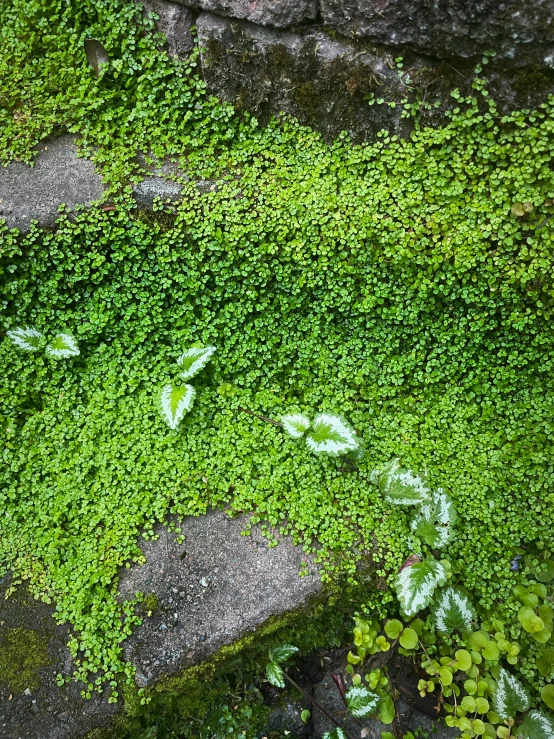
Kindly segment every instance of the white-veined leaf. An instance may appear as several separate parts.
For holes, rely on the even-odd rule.
[[[395,578],[396,593],[402,609],[406,615],[411,617],[427,606],[431,602],[435,589],[445,583],[447,578],[447,571],[442,563],[431,557],[404,568]]]
[[[280,419],[284,429],[292,438],[301,438],[310,426],[310,421],[308,417],[298,413],[299,414],[290,414],[282,416]]]
[[[185,380],[190,379],[202,369],[208,362],[216,350],[214,346],[208,347],[194,347],[187,350],[178,357],[177,364],[184,370],[179,374]]]
[[[44,335],[32,327],[27,327],[25,328],[17,328],[6,331],[7,335],[18,348],[27,351],[36,351],[40,349],[41,341]]]
[[[538,710],[532,710],[527,715],[523,723],[518,728],[518,732],[517,736],[523,739],[553,739],[554,735],[554,720],[543,712]]]
[[[476,612],[471,602],[465,593],[458,589],[448,587],[441,592],[436,599],[433,608],[433,616],[438,632],[451,634],[454,630],[466,631],[471,630],[476,617]]]
[[[285,662],[287,660],[293,655],[297,653],[299,649],[292,645],[286,644],[274,648],[269,650],[269,657],[272,662],[279,663]]]
[[[495,711],[501,719],[515,718],[516,714],[527,710],[530,705],[530,699],[527,692],[519,680],[504,668],[500,668],[500,671],[493,699],[493,707]]]
[[[284,674],[282,668],[276,663],[271,661],[267,664],[266,669],[266,675],[267,679],[270,683],[276,687],[285,688],[285,683]]]
[[[423,502],[418,512],[411,521],[411,529],[426,543],[433,548],[442,548],[451,541],[454,534],[453,527],[457,519],[456,509],[448,495],[440,489],[432,494],[431,500]]]
[[[314,420],[309,431],[306,434],[306,443],[309,449],[315,453],[324,453],[335,456],[359,449],[360,444],[355,432],[340,416],[332,414],[323,413],[317,416]]]
[[[177,428],[185,413],[189,411],[192,406],[196,392],[193,387],[189,385],[177,385],[170,383],[162,388],[160,395],[160,408],[163,416],[169,426],[173,430]]]
[[[325,732],[322,739],[347,739],[346,735],[342,728],[338,727],[331,731]]]
[[[360,718],[368,716],[375,712],[380,701],[380,696],[361,685],[350,687],[346,694],[346,698],[348,709],[353,716]]]
[[[431,499],[431,491],[424,483],[422,479],[408,470],[401,468],[398,459],[395,459],[386,466],[379,476],[379,486],[387,502],[397,505],[414,505],[421,504]]]
[[[55,359],[60,359],[79,355],[80,353],[76,340],[70,334],[64,333],[59,333],[47,344],[45,351],[46,355]]]

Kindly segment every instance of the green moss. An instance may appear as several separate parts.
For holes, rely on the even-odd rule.
[[[0,635],[0,682],[8,684],[10,690],[15,693],[19,693],[27,689],[33,690],[40,685],[40,669],[52,662],[48,649],[48,638],[43,634],[33,629],[17,628],[10,628]]]
[[[148,612],[152,613],[157,609],[159,604],[158,598],[155,593],[150,593],[144,596],[142,603],[142,608]]]

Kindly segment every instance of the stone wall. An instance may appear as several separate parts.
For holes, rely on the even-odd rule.
[[[486,50],[497,54],[484,69],[491,92],[503,110],[537,106],[554,92],[554,0],[529,0],[525,2],[490,0],[178,0],[142,0],[145,8],[159,15],[158,26],[167,36],[168,51],[184,58],[194,46],[192,28],[196,28],[203,74],[209,90],[220,98],[255,114],[262,122],[285,111],[332,138],[345,129],[356,139],[370,139],[383,127],[403,136],[411,125],[402,115],[401,101],[421,99],[439,106],[427,120],[435,123],[450,103],[449,92],[456,87],[470,95],[474,68]],[[367,105],[370,98],[384,101],[378,105]]]

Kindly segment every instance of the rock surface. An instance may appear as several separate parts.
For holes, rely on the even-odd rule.
[[[240,536],[246,522],[243,517],[231,519],[224,512],[216,511],[202,517],[188,517],[180,528],[187,538],[182,545],[175,544],[175,537],[162,527],[159,540],[144,542],[141,547],[148,560],[144,566],[135,566],[123,572],[120,583],[121,598],[132,598],[137,591],[156,596],[157,606],[150,617],[139,626],[125,644],[125,657],[137,667],[137,683],[142,687],[152,685],[163,676],[178,672],[187,666],[200,663],[223,646],[232,643],[246,633],[252,631],[270,617],[295,609],[320,592],[321,584],[317,569],[300,548],[292,546],[290,540],[282,540],[276,548],[268,548],[268,541],[254,530],[251,536]],[[301,563],[308,559],[309,573],[299,578]]]
[[[179,58],[186,58],[195,46],[192,35],[193,15],[190,10],[180,4],[166,0],[140,0],[146,12],[155,13],[158,17],[156,24],[157,28],[166,36],[168,53]]]
[[[299,24],[305,21],[315,19],[317,12],[317,0],[178,0],[185,5],[202,10],[220,14],[238,19],[244,19],[265,26],[286,27]]]
[[[197,20],[203,75],[211,92],[241,109],[245,108],[264,120],[283,112],[296,116],[302,123],[315,126],[331,139],[345,129],[358,138],[367,138],[384,128],[398,134],[406,133],[409,129],[400,109],[387,106],[369,107],[366,98],[373,93],[397,100],[406,95],[407,89],[388,54],[381,55],[368,51],[360,51],[351,43],[334,40],[317,31],[302,34],[264,28],[244,22],[240,23],[204,12]]]
[[[154,598],[156,605],[124,645],[125,657],[137,667],[136,683],[140,686],[151,686],[164,676],[180,672],[188,666],[199,663],[224,646],[259,627],[270,617],[298,608],[320,592],[321,584],[318,571],[299,547],[293,546],[290,539],[282,539],[277,547],[269,548],[266,540],[256,530],[249,537],[240,535],[246,522],[243,516],[231,520],[224,512],[216,511],[203,516],[186,518],[181,528],[187,539],[179,545],[165,527],[158,527],[159,539],[143,542],[142,548],[147,558],[146,565],[122,569],[119,588],[121,599],[134,598],[138,590]],[[80,697],[81,686],[72,683],[62,688],[57,687],[55,674],[72,674],[73,664],[67,645],[69,627],[56,625],[52,617],[54,607],[33,600],[22,590],[7,600],[3,598],[10,581],[6,577],[0,584],[0,736],[4,739],[77,739],[92,729],[110,725],[122,710],[122,704],[112,705],[96,694],[87,702]],[[47,657],[27,665],[27,651],[24,647],[17,657],[8,651],[11,634],[21,640],[30,636],[39,641]],[[10,684],[24,669],[29,674],[28,683]],[[2,656],[10,659],[11,677],[2,670]],[[299,578],[300,565],[308,559],[308,575]]]
[[[0,167],[0,217],[6,220],[8,226],[18,228],[23,231],[28,231],[32,220],[37,220],[41,226],[50,226],[55,223],[59,206],[64,203],[72,210],[77,204],[88,205],[102,196],[103,190],[102,182],[91,161],[77,157],[74,136],[65,135],[58,138],[50,137],[37,146],[38,154],[34,167],[18,162],[11,163],[6,167]]]
[[[542,59],[554,50],[554,3],[550,0],[530,0],[523,4],[517,0],[443,0],[432,2],[424,0],[321,0],[321,11],[324,22],[344,35],[368,39],[376,43],[397,47],[408,46],[420,52],[449,57],[474,56],[486,50],[494,50],[511,59],[518,55],[532,55]]]

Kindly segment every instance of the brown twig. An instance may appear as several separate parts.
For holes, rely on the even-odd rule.
[[[274,425],[278,427],[282,427],[282,424],[279,422],[259,414],[253,412],[240,406],[239,405],[238,410],[246,413],[267,423]]]

